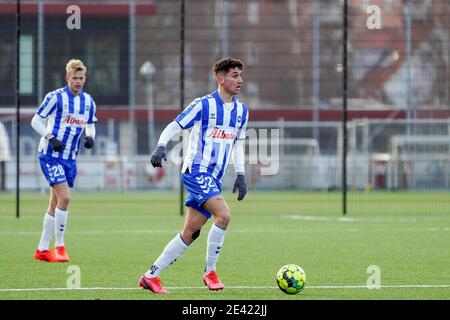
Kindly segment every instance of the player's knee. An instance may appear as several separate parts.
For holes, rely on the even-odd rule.
[[[70,196],[63,196],[58,199],[58,207],[63,208],[67,208],[70,202]]]
[[[218,226],[222,228],[226,228],[230,222],[231,220],[231,213],[229,210],[225,209],[226,210],[222,210],[216,214],[215,221],[215,222]]]

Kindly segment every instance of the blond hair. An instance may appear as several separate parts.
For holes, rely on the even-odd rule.
[[[66,66],[66,71],[67,75],[69,75],[73,74],[78,71],[83,71],[86,73],[87,73],[87,69],[86,67],[81,60],[77,59],[72,59],[70,60],[69,60]]]

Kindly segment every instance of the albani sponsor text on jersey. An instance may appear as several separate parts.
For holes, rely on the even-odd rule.
[[[226,133],[225,130],[215,127],[208,136],[208,137],[216,139],[230,139],[234,140],[236,137],[236,135],[232,133]]]
[[[71,115],[67,115],[65,119],[64,118],[64,122],[68,124],[72,124],[83,125],[83,126],[87,124],[87,121],[83,119],[79,119],[75,118],[72,116]]]

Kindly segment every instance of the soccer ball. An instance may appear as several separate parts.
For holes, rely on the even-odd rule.
[[[281,291],[288,294],[296,294],[300,292],[304,289],[306,282],[306,276],[304,270],[300,266],[293,264],[288,264],[282,267],[281,267],[277,274],[277,284]]]

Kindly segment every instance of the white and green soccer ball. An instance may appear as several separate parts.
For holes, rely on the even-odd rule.
[[[296,294],[300,292],[304,289],[306,282],[306,276],[304,270],[300,266],[293,264],[288,264],[282,267],[281,267],[277,274],[277,278],[276,278],[278,286],[283,293],[292,294]]]

